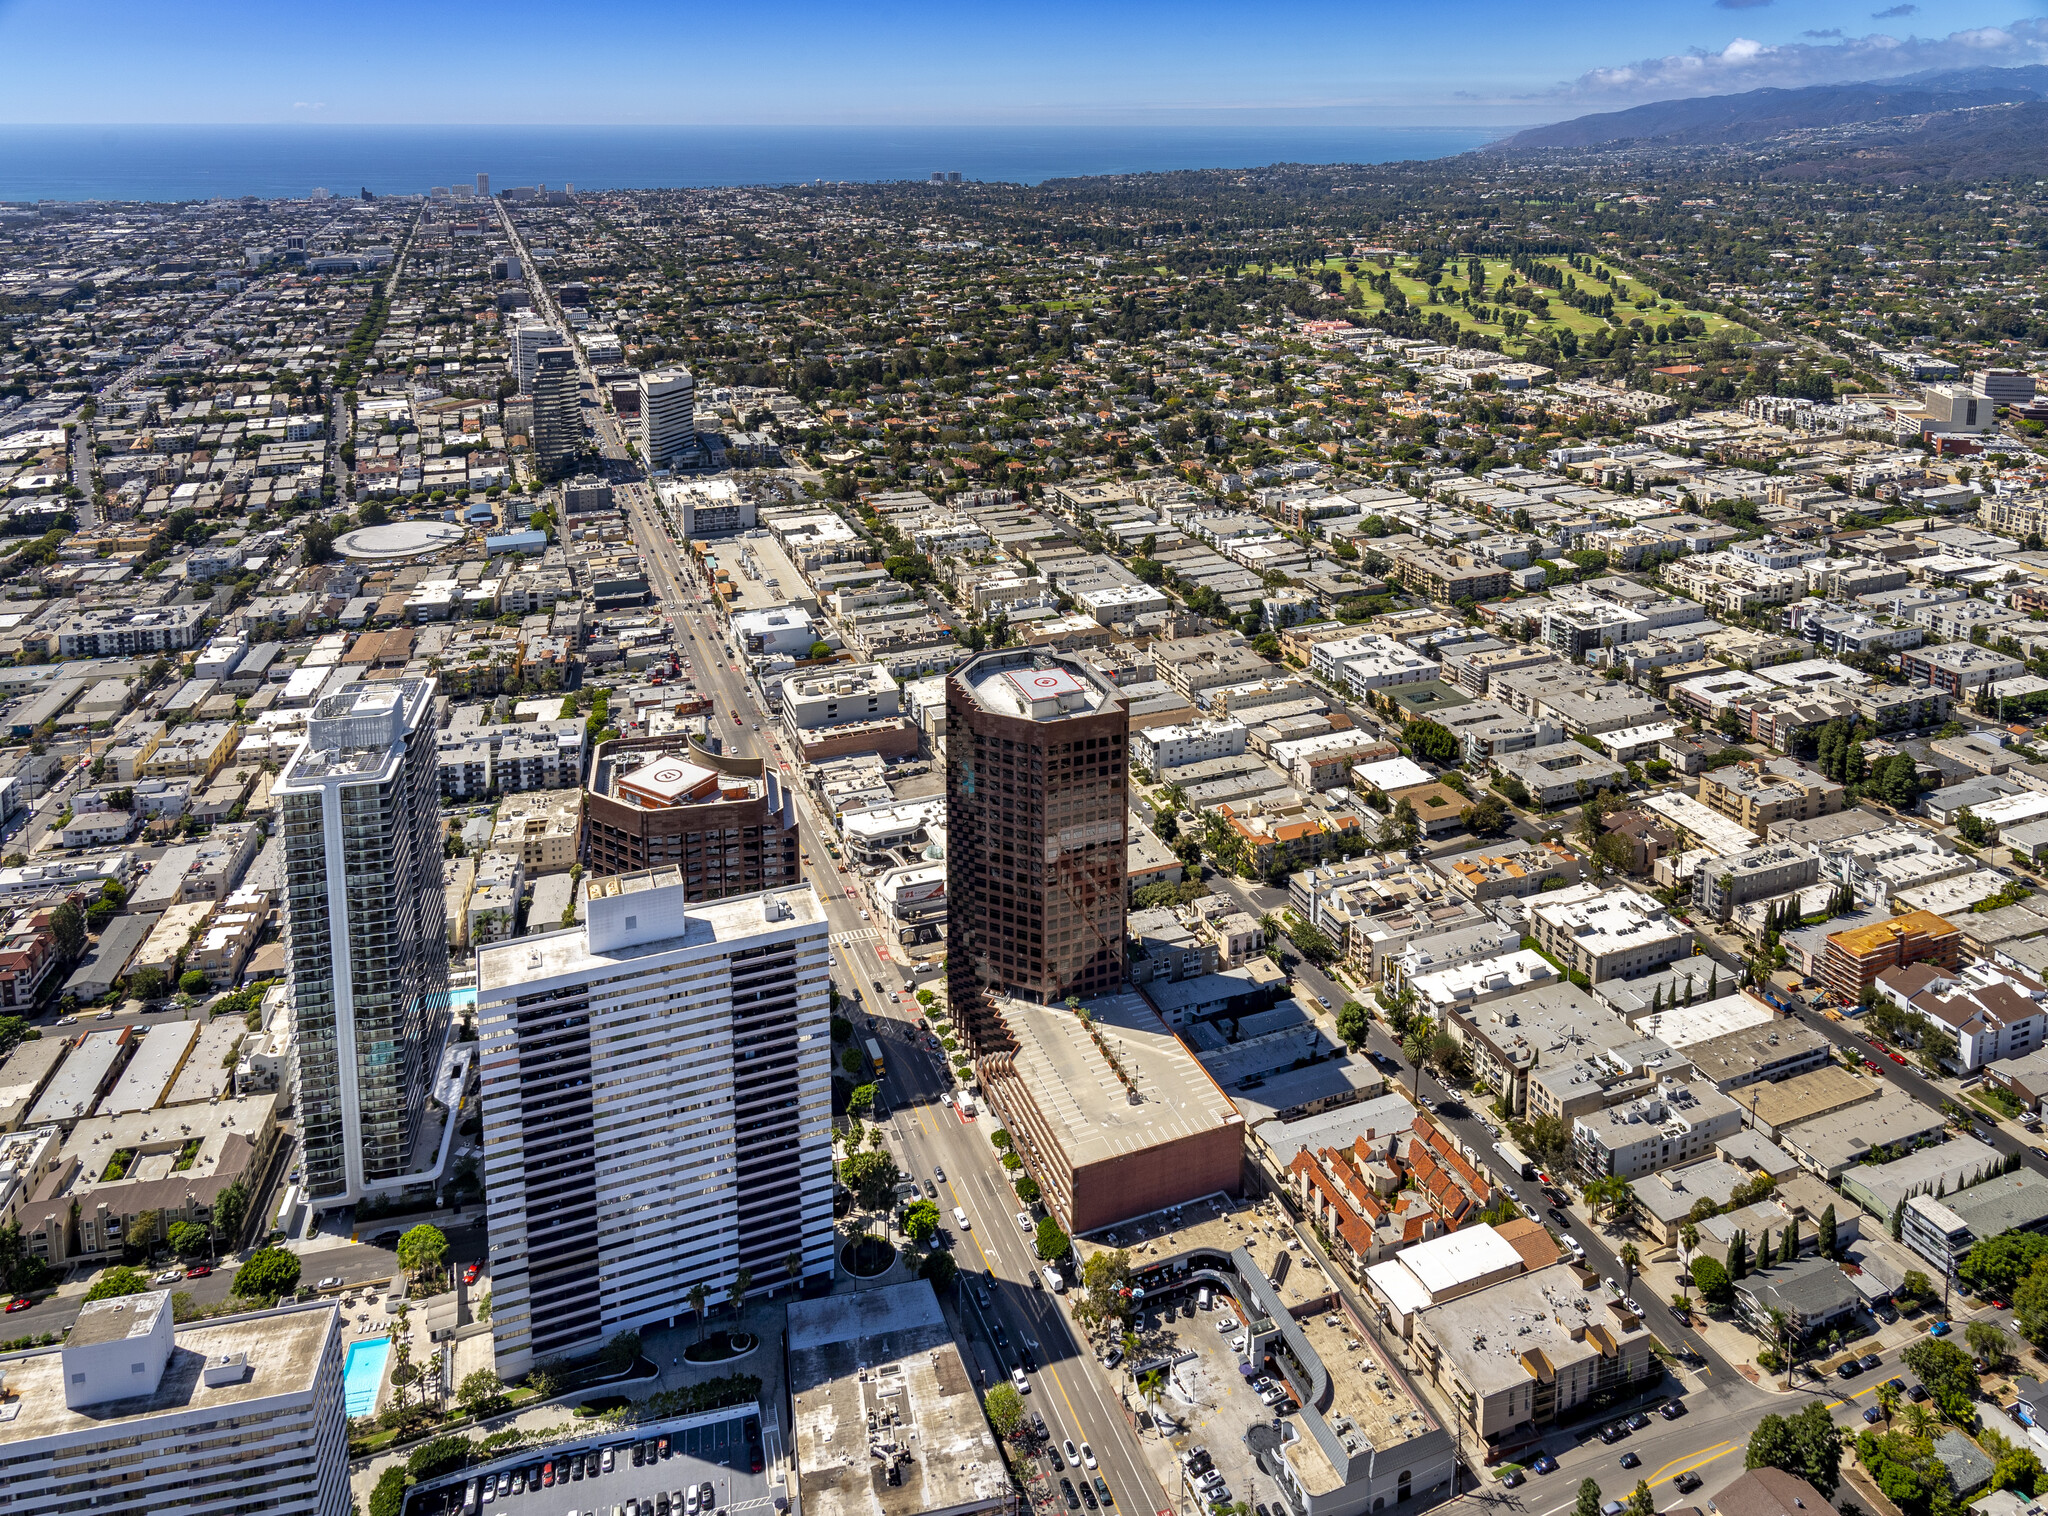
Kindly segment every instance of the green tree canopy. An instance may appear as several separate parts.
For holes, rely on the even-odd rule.
[[[1924,1338],[1909,1346],[1901,1356],[1904,1363],[1914,1371],[1940,1411],[1952,1421],[1968,1423],[1974,1415],[1972,1405],[1978,1385],[1978,1376],[1968,1354],[1945,1339]]]
[[[1337,1013],[1336,1024],[1339,1037],[1351,1048],[1363,1046],[1367,1040],[1370,1017],[1368,1008],[1358,1000],[1346,1000]]]
[[[448,1240],[440,1228],[424,1222],[410,1228],[400,1236],[395,1253],[402,1269],[415,1278],[425,1277],[437,1271],[448,1254]]]
[[[1775,1467],[1800,1476],[1824,1496],[1832,1497],[1840,1482],[1841,1430],[1834,1424],[1826,1405],[1816,1400],[1794,1415],[1765,1414],[1753,1429],[1745,1454],[1745,1468]]]
[[[866,1210],[879,1210],[887,1205],[901,1174],[894,1160],[887,1152],[869,1150],[853,1154],[839,1163],[840,1179]]]
[[[144,1293],[151,1288],[148,1278],[139,1270],[125,1265],[106,1269],[90,1287],[83,1298],[88,1302]]]
[[[950,1252],[943,1250],[934,1250],[926,1255],[918,1269],[919,1277],[928,1280],[937,1290],[943,1290],[952,1283],[957,1273],[957,1263]]]
[[[301,1266],[298,1256],[281,1247],[264,1247],[253,1254],[237,1270],[232,1285],[233,1294],[250,1299],[277,1299],[296,1291],[300,1280]]]
[[[1726,1306],[1732,1303],[1734,1295],[1732,1282],[1724,1265],[1710,1256],[1702,1254],[1693,1258],[1690,1265],[1690,1274],[1695,1287],[1706,1302],[1714,1306]]]
[[[1048,1261],[1052,1261],[1065,1257],[1071,1249],[1071,1241],[1054,1218],[1046,1217],[1038,1222],[1036,1234],[1036,1249],[1038,1258]]]
[[[1461,753],[1461,745],[1458,738],[1446,728],[1432,720],[1419,719],[1408,722],[1403,730],[1403,738],[1416,758],[1442,766],[1456,763]]]
[[[462,1379],[456,1389],[456,1401],[466,1413],[476,1417],[486,1416],[503,1407],[508,1402],[504,1385],[493,1369],[480,1368],[473,1371]]]
[[[1005,1382],[993,1386],[986,1394],[984,1404],[990,1423],[1000,1437],[1007,1440],[1015,1436],[1025,1419],[1025,1406],[1021,1395],[1012,1384]]]
[[[1996,1294],[2008,1300],[2032,1271],[2037,1261],[2048,1256],[2048,1236],[2029,1232],[2008,1231],[1977,1241],[1957,1264],[1957,1277],[1976,1294]]]
[[[940,1222],[939,1208],[930,1200],[920,1200],[907,1207],[903,1213],[902,1226],[905,1233],[914,1244],[920,1247],[927,1245],[938,1229]]]

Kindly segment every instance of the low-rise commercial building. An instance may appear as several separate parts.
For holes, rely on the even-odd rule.
[[[871,1290],[791,1302],[786,1336],[798,1497],[807,1516],[965,1516],[1011,1512],[1015,1502],[1007,1466],[978,1402],[975,1383],[929,1283],[916,1279]]]
[[[983,1054],[977,1065],[985,1090],[1053,1214],[1074,1234],[1114,1225],[1128,1217],[1217,1192],[1238,1192],[1243,1148],[1244,1121],[1199,1062],[1136,994],[1116,994],[1085,1002],[1086,1022],[1066,1007],[999,998],[991,1006],[1007,1047]]]

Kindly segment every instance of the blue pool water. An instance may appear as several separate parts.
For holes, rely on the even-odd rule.
[[[356,1341],[347,1348],[344,1367],[344,1398],[346,1414],[351,1417],[369,1415],[373,1409],[391,1347],[388,1338]]]

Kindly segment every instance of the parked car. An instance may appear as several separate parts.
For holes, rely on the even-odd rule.
[[[1674,1420],[1686,1414],[1687,1408],[1682,1400],[1674,1399],[1659,1407],[1659,1413],[1665,1420]]]
[[[1859,1368],[1866,1372],[1879,1370],[1882,1366],[1882,1359],[1877,1354],[1867,1354],[1859,1359]]]
[[[1546,1453],[1537,1455],[1531,1465],[1532,1469],[1540,1475],[1546,1475],[1555,1471],[1557,1467],[1555,1460]]]

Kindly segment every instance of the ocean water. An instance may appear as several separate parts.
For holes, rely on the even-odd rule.
[[[1035,184],[1051,178],[1207,168],[1245,168],[1277,163],[1375,163],[1435,158],[1469,151],[1507,133],[1502,128],[1272,127],[666,127],[0,126],[0,200],[186,200],[224,197],[295,198],[322,186],[338,196],[420,193],[489,172],[493,189],[538,184],[585,189],[776,185],[821,179],[859,181],[927,180],[934,171],[959,172],[963,179]]]

